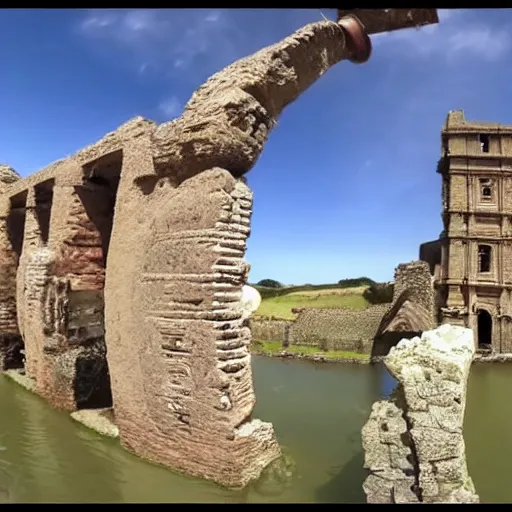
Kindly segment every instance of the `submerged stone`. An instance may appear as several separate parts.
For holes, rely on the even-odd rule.
[[[289,452],[285,447],[281,446],[282,455],[269,464],[262,472],[261,476],[254,484],[255,490],[260,494],[266,496],[276,496],[282,494],[291,484],[293,479],[296,475],[296,465],[295,461]]]

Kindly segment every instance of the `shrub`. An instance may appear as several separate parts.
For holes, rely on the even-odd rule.
[[[275,280],[271,279],[263,279],[257,283],[257,286],[265,287],[270,288],[279,288],[283,287],[281,283]]]
[[[375,283],[365,290],[363,294],[364,298],[371,304],[377,304],[390,303],[393,299],[393,295],[394,287],[393,283]]]
[[[371,286],[377,284],[376,282],[371,279],[367,277],[358,277],[360,278],[341,279],[338,283],[341,287],[345,288],[349,288],[365,286]]]

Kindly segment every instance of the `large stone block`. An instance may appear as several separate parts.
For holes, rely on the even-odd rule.
[[[438,503],[473,503],[479,500],[467,470],[463,432],[463,425],[468,375],[474,352],[473,334],[470,329],[446,324],[433,330],[424,332],[420,338],[405,339],[392,349],[385,361],[386,367],[399,383],[391,400],[374,403],[370,417],[362,432],[365,464],[370,474],[364,485],[368,503],[400,503],[409,502]]]

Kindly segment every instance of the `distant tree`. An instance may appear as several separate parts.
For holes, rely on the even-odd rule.
[[[377,283],[371,279],[367,277],[360,277],[358,278],[343,279],[339,281],[338,280],[338,284],[345,288],[349,288],[363,286],[371,286]]]
[[[263,279],[257,283],[257,286],[265,287],[270,288],[281,288],[283,285],[279,282],[275,280],[271,279]]]
[[[364,291],[363,296],[370,304],[377,304],[390,303],[393,299],[393,295],[394,287],[393,283],[375,283]]]

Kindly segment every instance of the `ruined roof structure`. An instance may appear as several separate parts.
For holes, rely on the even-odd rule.
[[[420,258],[428,263],[434,276],[439,299],[439,322],[464,326],[473,329],[477,352],[512,353],[512,176],[512,126],[493,123],[466,120],[463,110],[449,111],[441,132],[442,148],[437,170],[442,178],[442,207],[443,231],[439,240],[423,244],[420,249]]]
[[[23,366],[36,391],[53,405],[66,410],[113,408],[122,445],[140,456],[194,476],[213,480],[224,486],[239,488],[258,478],[265,467],[282,456],[272,425],[251,417],[255,402],[249,346],[252,338],[241,300],[249,269],[244,259],[252,209],[252,193],[242,177],[254,166],[280,113],[332,66],[345,58],[361,63],[370,56],[371,44],[363,26],[355,17],[341,18],[338,22],[326,21],[309,24],[281,41],[235,63],[215,74],[193,94],[179,119],[159,125],[137,116],[94,144],[32,176],[15,181],[15,173],[6,169],[0,200],[0,369]],[[412,10],[384,10],[385,29],[418,24]]]

